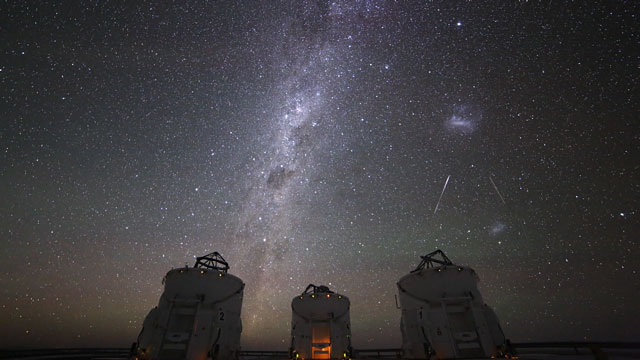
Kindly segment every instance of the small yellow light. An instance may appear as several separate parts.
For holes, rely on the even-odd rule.
[[[201,269],[200,274],[204,274],[205,272],[206,271],[202,270]]]
[[[311,297],[314,298],[315,298],[315,294],[312,294]]]
[[[327,298],[331,298],[331,295],[329,294],[326,295]]]
[[[337,297],[340,299],[342,299],[342,296],[340,295]]]
[[[219,277],[223,277],[223,274],[221,273],[218,274]]]

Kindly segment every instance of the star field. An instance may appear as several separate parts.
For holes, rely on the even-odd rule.
[[[0,6],[0,180],[0,347],[128,347],[136,338],[146,313],[158,303],[164,274],[214,250],[222,254],[245,284],[242,343],[244,349],[285,349],[289,343],[291,300],[310,283],[326,285],[350,298],[353,339],[356,348],[400,347],[399,312],[394,305],[395,283],[419,263],[419,256],[440,248],[456,263],[473,267],[481,278],[480,292],[499,317],[506,336],[513,341],[578,340],[638,341],[640,272],[639,243],[639,97],[638,4],[621,1],[602,4],[563,2],[403,2],[369,1],[151,2],[5,3]]]

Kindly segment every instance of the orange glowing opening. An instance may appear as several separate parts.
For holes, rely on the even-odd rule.
[[[328,325],[316,325],[312,327],[312,359],[331,359],[331,351],[330,328]]]

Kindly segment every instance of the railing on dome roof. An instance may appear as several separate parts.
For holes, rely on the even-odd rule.
[[[451,265],[453,264],[450,259],[446,256],[442,250],[437,250],[421,257],[421,261],[417,268],[410,272],[412,273],[420,271],[426,268],[430,268],[434,267],[434,263],[442,265]],[[441,259],[437,259],[435,255],[440,255]]]
[[[326,286],[322,285],[321,286],[317,286],[313,284],[309,284],[305,290],[302,294],[303,295],[313,293],[335,293]]]
[[[217,252],[212,252],[212,253],[196,258],[196,263],[194,264],[194,268],[214,269],[217,270],[222,271],[226,273],[229,269],[229,265],[223,257]]]

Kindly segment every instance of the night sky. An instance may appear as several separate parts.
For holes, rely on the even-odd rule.
[[[129,346],[136,338],[146,313],[158,303],[164,274],[173,267],[193,265],[194,257],[218,250],[245,284],[243,349],[288,348],[292,299],[310,283],[326,285],[350,298],[354,346],[361,348],[400,347],[400,312],[395,306],[396,281],[418,265],[421,255],[441,248],[455,262],[476,269],[485,301],[494,308],[511,341],[582,340],[640,341],[640,159],[640,55],[638,2],[398,1],[226,1],[201,2],[11,1],[0,3],[0,347]]]

